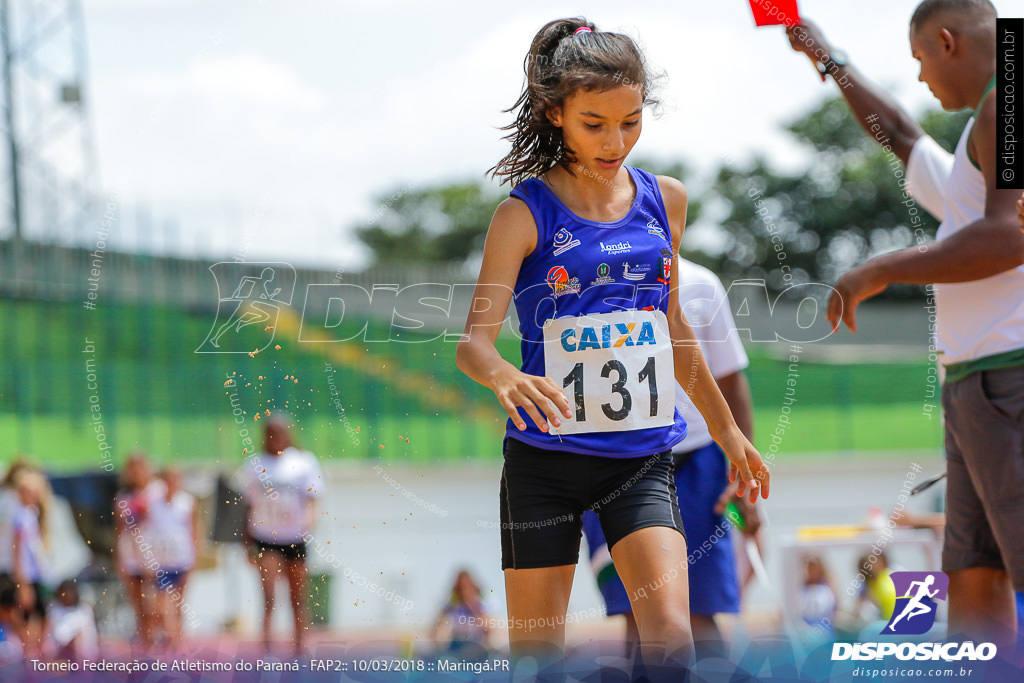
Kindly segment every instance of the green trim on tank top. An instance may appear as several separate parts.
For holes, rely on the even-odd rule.
[[[949,384],[963,379],[975,372],[981,371],[1002,369],[1024,365],[1024,348],[995,354],[964,362],[950,364],[946,366],[945,383]]]
[[[973,113],[975,121],[976,122],[982,105],[988,93],[996,86],[997,76],[994,74],[991,80],[987,86],[978,104]],[[971,164],[980,171],[981,169],[980,165],[976,162],[972,155],[968,144],[966,149],[968,158]]]

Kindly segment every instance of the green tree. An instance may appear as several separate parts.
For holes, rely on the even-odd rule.
[[[486,231],[497,205],[508,196],[506,191],[484,183],[465,182],[422,189],[404,186],[375,198],[378,208],[368,224],[355,227],[356,236],[372,251],[375,264],[414,263],[460,264],[482,253]],[[689,173],[681,162],[668,163],[639,161],[630,163],[653,173],[685,179]],[[691,198],[687,220],[692,223],[700,217],[700,200]]]
[[[421,189],[405,186],[377,198],[379,207],[368,225],[355,228],[356,235],[372,251],[375,263],[412,263],[457,264],[482,251],[486,230],[495,209],[506,195],[493,187],[479,183],[468,182]]]
[[[841,98],[836,96],[785,128],[798,143],[812,152],[806,171],[791,176],[777,171],[764,159],[756,158],[746,167],[721,167],[707,199],[725,207],[720,226],[726,233],[725,247],[714,257],[716,270],[727,278],[764,278],[776,290],[805,281],[832,283],[845,271],[873,255],[915,244],[914,228],[919,227],[932,238],[938,222],[903,196],[905,172],[895,155],[889,155],[864,133]],[[969,115],[932,112],[923,117],[923,127],[945,147],[953,147]],[[888,295],[898,297],[912,295],[918,288],[893,287]],[[913,212],[922,217],[920,223],[914,223]],[[785,279],[787,266],[793,280]]]
[[[667,162],[653,159],[639,158],[635,160],[630,159],[630,165],[644,170],[656,175],[662,175],[672,177],[687,183],[692,174],[691,167],[684,161],[676,160]],[[692,225],[700,219],[703,214],[704,203],[701,197],[690,192],[688,187],[687,220],[687,225]]]

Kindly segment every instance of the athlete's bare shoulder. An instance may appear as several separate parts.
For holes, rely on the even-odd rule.
[[[524,257],[533,251],[538,239],[536,222],[531,211],[526,203],[520,199],[513,197],[509,197],[500,203],[496,209],[488,231],[487,241],[507,255],[515,254]]]
[[[666,209],[670,209],[668,205],[671,202],[677,205],[685,206],[687,199],[687,192],[683,182],[674,177],[665,175],[660,175],[656,177],[664,200],[666,204]]]
[[[669,176],[660,175],[656,177],[658,182],[667,215],[673,235],[676,236],[682,232],[685,222],[687,199],[687,192],[685,186],[679,179]]]

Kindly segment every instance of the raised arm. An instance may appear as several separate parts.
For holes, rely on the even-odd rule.
[[[462,339],[458,343],[456,359],[458,368],[472,379],[494,391],[500,403],[519,430],[527,428],[516,407],[522,407],[542,431],[547,431],[549,419],[556,427],[560,425],[559,410],[568,418],[572,417],[567,400],[558,386],[548,378],[523,373],[516,366],[502,358],[495,347],[497,337],[506,318],[521,263],[534,249],[537,239],[536,224],[528,207],[521,200],[510,198],[500,204],[493,217],[485,242],[482,264]]]
[[[730,481],[739,478],[738,492],[742,495],[749,490],[750,501],[754,502],[758,496],[767,497],[770,489],[769,473],[760,455],[739,429],[726,401],[707,365],[692,329],[684,317],[679,301],[679,276],[678,253],[686,218],[687,193],[681,181],[667,176],[659,176],[658,179],[672,233],[672,266],[667,318],[673,343],[673,357],[676,380],[687,393],[708,424],[710,435],[722,448],[731,462]]]
[[[812,22],[806,20],[786,30],[793,50],[806,54],[816,65],[822,64],[837,82],[843,81],[840,91],[861,127],[879,144],[889,144],[906,167],[914,144],[924,133],[920,126],[886,92],[872,83],[850,64],[840,65],[831,60],[834,49],[828,42],[819,27]],[[880,127],[872,131],[874,124]]]
[[[894,283],[920,284],[968,282],[987,278],[1024,264],[1024,236],[1020,229],[1015,204],[1021,190],[1001,190],[996,188],[996,105],[994,91],[987,96],[972,130],[970,141],[985,179],[986,201],[984,216],[948,237],[922,247],[913,247],[879,256],[850,271],[838,281],[828,304],[828,319],[836,329],[841,318],[853,332],[856,328],[855,309],[859,303]]]

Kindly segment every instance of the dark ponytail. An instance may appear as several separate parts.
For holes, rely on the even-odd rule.
[[[624,84],[633,84],[640,89],[645,105],[656,104],[651,95],[653,77],[648,71],[643,55],[632,39],[622,34],[597,31],[595,26],[583,18],[553,20],[543,27],[534,38],[524,64],[526,85],[515,104],[505,111],[515,113],[515,121],[501,129],[512,131],[503,138],[512,143],[512,150],[489,171],[492,177],[498,177],[514,186],[531,177],[539,176],[561,163],[567,169],[575,160],[572,151],[565,147],[561,129],[553,125],[547,115],[551,110],[562,106],[567,99],[579,90],[608,90]]]

